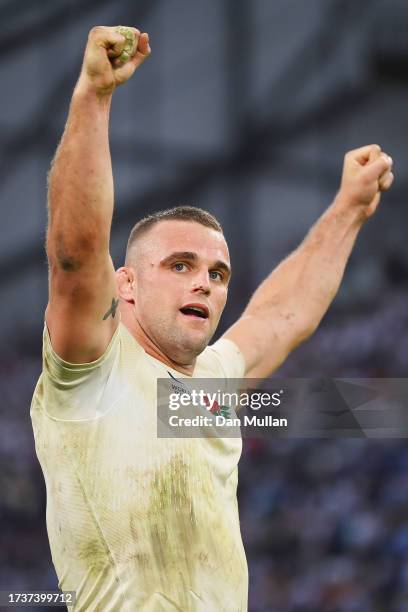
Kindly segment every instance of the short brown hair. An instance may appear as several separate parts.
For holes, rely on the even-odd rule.
[[[132,229],[128,240],[126,252],[126,261],[128,261],[128,256],[131,248],[137,239],[144,234],[156,224],[161,221],[168,220],[182,220],[195,222],[215,230],[223,234],[223,230],[221,225],[215,217],[210,213],[200,208],[192,206],[187,206],[183,205],[160,211],[147,215],[136,223]]]

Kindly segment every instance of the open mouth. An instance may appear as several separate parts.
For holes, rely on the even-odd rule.
[[[190,304],[180,308],[180,312],[185,315],[188,316],[198,318],[207,319],[209,315],[209,312],[207,307],[200,305],[192,305]]]

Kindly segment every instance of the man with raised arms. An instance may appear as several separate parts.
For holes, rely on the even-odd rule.
[[[313,333],[334,298],[358,232],[379,205],[381,192],[392,186],[392,159],[374,144],[347,153],[340,188],[336,198],[301,243],[258,287],[238,321],[214,345],[209,345],[226,303],[230,273],[228,248],[219,222],[210,214],[194,207],[180,207],[152,215],[138,222],[130,235],[124,265],[115,271],[108,251],[114,200],[108,133],[110,105],[115,88],[129,79],[150,53],[149,36],[133,28],[134,44],[131,54],[123,28],[97,27],[90,32],[80,76],[73,94],[68,120],[49,175],[49,218],[46,243],[49,266],[49,302],[46,308],[43,341],[43,368],[30,406],[36,445],[47,488],[47,526],[52,556],[61,589],[77,591],[77,611],[243,611],[247,609],[247,566],[241,538],[236,495],[238,462],[241,450],[240,439],[158,439],[156,435],[156,378],[215,378],[268,377],[294,348]]]

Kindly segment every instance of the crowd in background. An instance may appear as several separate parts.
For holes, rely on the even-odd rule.
[[[405,441],[372,441],[360,439],[325,440],[247,440],[240,473],[240,490],[241,526],[250,568],[250,612],[406,612],[408,598],[408,446]]]

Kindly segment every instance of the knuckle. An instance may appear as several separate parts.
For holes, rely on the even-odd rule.
[[[347,151],[345,155],[345,160],[347,161],[351,161],[355,159],[357,155],[358,151],[357,149],[354,149]]]
[[[103,26],[95,26],[90,29],[88,37],[90,38],[94,38],[102,33],[104,29]]]

